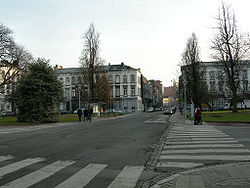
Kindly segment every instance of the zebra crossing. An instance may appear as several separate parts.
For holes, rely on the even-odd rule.
[[[171,128],[168,134],[159,158],[156,168],[160,170],[165,170],[171,168],[176,168],[185,169],[198,167],[202,166],[206,164],[211,164],[215,162],[240,161],[246,161],[250,160],[250,150],[246,148],[236,140],[228,135],[212,126],[186,125],[182,125],[178,124]]]
[[[56,161],[50,164],[43,164],[46,160],[43,158],[28,158],[20,161],[12,162],[14,158],[13,156],[0,156],[0,166],[2,161],[11,163],[0,167],[0,187],[1,188],[24,188],[34,186],[38,183],[45,179],[50,178],[57,174],[62,173],[66,167],[68,168],[75,164],[75,161]],[[59,188],[81,188],[87,186],[89,182],[93,180],[99,173],[109,166],[106,164],[97,164],[91,163],[74,173],[69,177],[65,179],[59,184],[54,187]],[[135,187],[138,180],[143,171],[144,167],[142,166],[125,166],[109,185],[108,188],[131,188]],[[9,182],[5,184],[1,183],[5,176],[18,171],[18,170],[27,168],[32,169],[32,165],[35,165],[39,163],[42,167],[14,180]]]

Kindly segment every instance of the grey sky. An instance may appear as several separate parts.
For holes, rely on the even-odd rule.
[[[16,41],[24,46],[36,57],[43,57],[51,60],[52,65],[58,64],[64,67],[75,67],[79,66],[78,59],[82,49],[82,36],[92,22],[100,33],[101,47],[101,55],[108,63],[117,64],[122,62],[136,68],[141,68],[143,74],[149,79],[158,79],[162,80],[164,86],[171,85],[171,80],[176,78],[177,65],[181,60],[181,55],[184,49],[188,36],[189,38],[194,31],[198,38],[201,49],[201,60],[205,61],[209,60],[209,40],[211,39],[213,30],[210,28],[216,24],[214,17],[218,14],[218,9],[221,3],[221,0],[21,0],[0,0],[1,6],[1,11],[0,22],[14,31]],[[250,16],[249,8],[250,0],[224,0],[225,3],[230,3],[235,11],[239,26],[242,31],[246,32],[250,31],[250,26],[248,19]]]

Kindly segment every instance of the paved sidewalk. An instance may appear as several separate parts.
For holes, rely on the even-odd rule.
[[[180,155],[183,159],[189,158],[189,159],[198,155],[201,159],[193,160],[195,165],[195,163],[200,161],[198,160],[204,160],[203,157],[207,157],[206,154],[196,152],[199,151],[205,152],[209,151],[209,157],[213,157],[217,156],[222,157],[229,157],[228,162],[226,158],[218,159],[223,161],[216,164],[212,163],[208,165],[204,165],[204,161],[200,166],[194,166],[183,168],[177,173],[166,178],[161,180],[151,187],[154,188],[250,188],[250,157],[249,159],[250,150],[243,148],[235,148],[223,149],[211,148],[214,150],[223,150],[223,153],[218,152],[210,151],[210,149],[193,149],[185,150],[184,151],[182,147],[179,151],[191,152],[191,154],[188,153]],[[194,126],[199,134],[206,134],[204,132],[200,133],[201,129],[199,128],[204,128],[205,129],[210,126],[213,130],[213,125],[204,123],[198,127],[193,125],[193,121],[185,120],[184,117],[179,114],[174,114],[170,120],[172,127],[170,131],[172,130],[172,135],[177,135],[184,134],[179,132],[180,128],[184,127],[187,134],[194,134]],[[188,136],[190,140],[187,141],[186,146],[191,145],[190,143],[194,142],[195,144],[196,135],[194,136]],[[178,155],[172,157],[171,153],[164,155],[163,153],[162,155],[164,159],[169,159],[169,155],[171,159],[181,160],[174,157]],[[172,146],[172,141],[167,141],[165,147],[168,148],[175,147],[176,141]],[[217,138],[226,140],[231,138],[221,136]],[[210,139],[206,136],[201,136],[201,140],[205,138]],[[238,153],[237,150],[241,151],[245,150],[245,153]],[[235,154],[230,155],[229,151]],[[167,149],[168,153],[172,149]],[[170,168],[167,166],[166,171]],[[239,158],[243,157],[243,160],[239,159]],[[167,162],[168,165],[172,162]],[[224,162],[225,159],[226,163],[222,164]],[[221,144],[222,146],[227,144]],[[171,152],[177,152],[172,150]],[[192,154],[195,150],[195,154]],[[223,133],[217,133],[220,134],[225,134]],[[214,144],[215,145],[220,145],[220,144]],[[186,136],[181,136],[182,138]],[[212,146],[213,144],[209,144]],[[235,144],[231,144],[232,146]],[[175,165],[177,164],[173,162]]]

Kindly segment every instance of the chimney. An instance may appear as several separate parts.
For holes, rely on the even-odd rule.
[[[124,66],[124,62],[121,62],[121,65]]]

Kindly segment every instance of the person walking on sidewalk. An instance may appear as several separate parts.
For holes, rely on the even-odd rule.
[[[196,108],[195,111],[194,116],[195,120],[194,121],[194,125],[198,125],[199,123],[202,124],[201,112],[200,108]]]
[[[88,110],[88,118],[90,121],[91,123],[91,115],[93,111],[91,107],[89,107]]]
[[[82,110],[79,108],[77,111],[78,116],[79,120],[79,122],[81,122]]]
[[[86,107],[84,110],[84,123],[86,121],[87,123],[88,117],[88,109]]]

